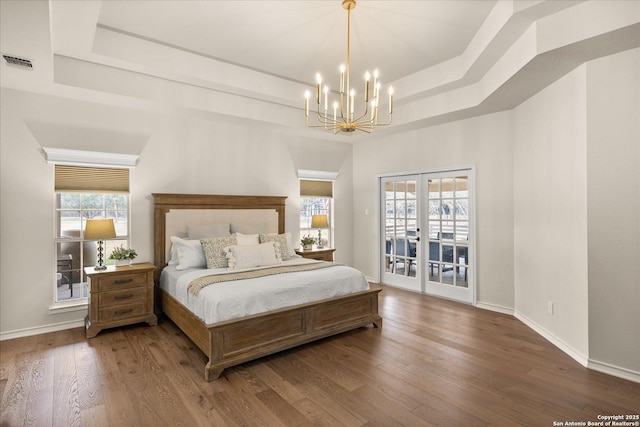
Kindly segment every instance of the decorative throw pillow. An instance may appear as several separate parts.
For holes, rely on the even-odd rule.
[[[279,243],[275,242],[270,242],[256,245],[235,245],[224,248],[228,262],[228,269],[239,269],[255,267],[275,265],[281,263],[279,251]]]
[[[230,235],[230,223],[223,223],[221,224],[213,224],[191,225],[187,225],[187,231],[188,239],[197,239],[217,237],[222,237]]]
[[[294,250],[295,246],[293,244],[292,240],[292,236],[290,232],[287,232],[283,234],[285,235],[290,257],[294,257],[296,256],[295,249]]]
[[[237,245],[256,245],[260,244],[259,238],[259,234],[249,234],[235,233],[237,241]]]
[[[282,234],[268,233],[270,234],[260,233],[260,242],[262,243],[271,242],[275,242],[279,243],[279,249],[281,256],[281,260],[285,261],[291,258],[287,242],[286,234]]]
[[[172,235],[170,238],[178,254],[178,261],[176,266],[176,270],[184,270],[190,268],[203,268],[206,266],[206,262],[203,250],[199,240],[187,240]]]
[[[237,245],[237,240],[235,235],[229,235],[231,236],[208,238],[202,239],[200,240],[204,253],[206,261],[206,265],[208,269],[217,268],[224,268],[228,266],[226,255],[224,248],[230,246]]]

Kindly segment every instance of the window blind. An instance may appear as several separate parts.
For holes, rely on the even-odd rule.
[[[75,191],[92,192],[110,192],[114,193],[121,192],[129,193],[129,169],[124,168],[104,168],[73,166],[55,165],[55,191],[60,192],[71,192]]]
[[[300,196],[305,197],[332,197],[333,183],[332,181],[301,180],[300,181]]]

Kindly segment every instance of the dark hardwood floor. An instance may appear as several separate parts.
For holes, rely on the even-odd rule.
[[[586,369],[513,317],[388,287],[381,294],[380,310],[385,322],[382,329],[363,328],[228,369],[219,380],[208,383],[203,380],[205,357],[170,321],[161,315],[158,326],[137,325],[103,331],[94,339],[85,340],[83,328],[0,342],[1,426],[249,426],[362,425],[393,426],[553,426],[555,422],[596,422],[599,415],[632,415],[640,413],[640,385]]]

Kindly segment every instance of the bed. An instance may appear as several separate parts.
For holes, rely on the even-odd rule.
[[[333,335],[369,325],[382,328],[382,319],[378,312],[378,297],[381,287],[377,285],[367,285],[365,289],[337,296],[322,296],[317,300],[226,320],[218,320],[208,323],[192,311],[176,297],[160,286],[161,271],[166,267],[171,256],[171,236],[181,235],[188,224],[218,223],[224,221],[253,225],[277,234],[284,234],[285,197],[257,196],[233,196],[154,193],[154,255],[156,268],[156,301],[160,309],[202,350],[209,359],[204,371],[205,380],[210,381],[218,378],[226,368]],[[339,268],[331,266],[327,270],[336,275]]]

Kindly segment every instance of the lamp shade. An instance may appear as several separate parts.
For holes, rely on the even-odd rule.
[[[84,236],[85,240],[102,240],[111,239],[116,237],[115,227],[114,226],[113,219],[88,219],[86,223]]]
[[[328,228],[328,220],[327,215],[313,215],[312,218],[311,228],[318,228],[316,229],[324,228]]]

